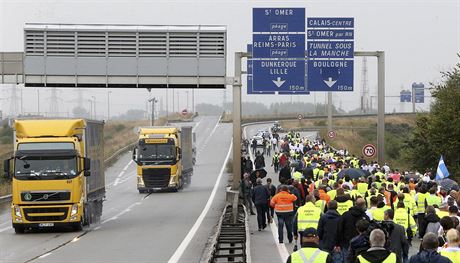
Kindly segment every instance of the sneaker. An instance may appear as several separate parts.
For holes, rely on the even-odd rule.
[[[279,241],[279,244],[283,244],[284,242],[283,241]]]
[[[249,213],[252,215],[255,215],[255,213],[253,212]]]
[[[297,244],[296,246],[295,244],[293,250],[294,252],[298,250]]]

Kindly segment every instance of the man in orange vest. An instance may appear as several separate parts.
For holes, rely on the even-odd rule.
[[[292,243],[293,237],[293,228],[294,206],[294,202],[298,199],[294,194],[289,193],[287,185],[282,185],[279,192],[272,198],[270,202],[270,206],[274,208],[278,219],[278,235],[279,243],[283,243],[283,229],[285,225],[286,227],[289,243]]]

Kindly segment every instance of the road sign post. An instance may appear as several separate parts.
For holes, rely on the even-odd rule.
[[[362,154],[367,157],[370,158],[374,157],[377,151],[376,150],[375,146],[371,144],[366,144],[362,149]]]

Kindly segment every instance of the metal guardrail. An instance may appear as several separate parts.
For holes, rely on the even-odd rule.
[[[106,166],[109,166],[122,154],[133,147],[137,141],[135,142],[133,142],[125,146],[118,150],[109,157],[103,161]],[[10,195],[0,196],[0,203],[10,201],[11,199],[11,193]]]
[[[250,123],[269,122],[285,120],[298,120],[296,115],[294,116],[271,116],[263,117],[265,116],[260,117],[252,116],[246,116],[246,118],[250,118],[245,120],[243,117],[242,122],[243,123]],[[344,118],[365,117],[377,117],[377,114],[353,114],[351,115],[333,115],[333,118]],[[313,119],[327,119],[327,115],[319,115],[315,116],[311,115],[304,115],[302,120]],[[386,113],[385,116],[392,116],[409,115],[413,115],[418,113]],[[223,122],[227,122],[229,123],[233,121],[231,120],[226,120]]]
[[[238,215],[237,222],[232,223],[233,205],[228,205],[224,210],[224,211],[218,226],[218,233],[215,238],[214,247],[211,257],[207,262],[211,263],[226,262],[250,262],[250,257],[246,257],[250,251],[247,246],[249,241],[247,216],[247,212],[243,205],[238,205]]]

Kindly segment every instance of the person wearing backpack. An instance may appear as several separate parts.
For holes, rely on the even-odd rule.
[[[368,230],[370,225],[369,221],[362,219],[356,223],[356,230],[358,231],[359,235],[355,237],[350,241],[349,252],[346,258],[346,263],[352,263],[356,261],[357,256],[361,254],[362,252],[367,251],[370,247]]]
[[[440,219],[438,215],[436,215],[436,212],[434,207],[429,205],[426,209],[426,213],[424,217],[423,218],[419,218],[420,222],[419,234],[422,238],[426,233],[430,232],[433,233],[437,235],[441,227],[440,223]]]

